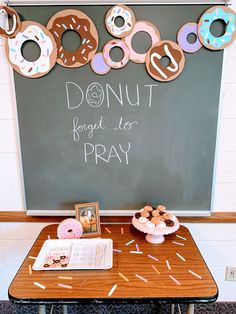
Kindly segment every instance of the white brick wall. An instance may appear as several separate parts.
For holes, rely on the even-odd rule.
[[[216,159],[216,170],[213,200],[213,211],[232,211],[236,212],[236,170],[236,64],[235,60],[236,52],[236,40],[233,45],[225,50],[224,66],[223,73],[221,110],[219,118],[218,145]],[[24,202],[21,167],[19,149],[19,143],[17,127],[17,119],[13,88],[11,83],[12,79],[11,70],[6,60],[4,50],[4,40],[0,38],[0,211],[11,210],[23,211],[24,207]],[[236,282],[230,283],[224,280],[226,265],[236,266],[235,250],[236,244],[236,224],[225,224],[221,225],[215,224],[187,224],[193,235],[220,288],[220,301],[232,301],[236,302]],[[0,223],[0,245],[1,249],[0,260],[0,276],[1,280],[0,299],[7,299],[7,288],[14,275],[31,245],[44,224]],[[236,0],[233,0],[233,7],[236,11]],[[4,22],[0,20],[0,25]]]
[[[224,51],[223,75],[222,80],[221,95],[222,93],[221,101],[218,132],[218,139],[216,157],[216,164],[215,183],[213,199],[213,205],[212,207],[214,211],[231,211],[236,212],[236,198],[235,194],[236,188],[236,64],[235,60],[236,52],[236,40],[233,44]],[[236,12],[236,0],[232,0],[232,7]]]
[[[13,87],[12,80],[12,72],[5,55],[5,41],[0,35],[0,210],[21,211],[24,209],[24,197],[22,191],[22,178],[19,148],[19,139],[17,125],[17,118]],[[0,26],[5,23],[0,15]]]

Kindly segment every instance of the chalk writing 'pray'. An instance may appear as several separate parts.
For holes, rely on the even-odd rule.
[[[111,159],[114,159],[120,162],[120,163],[124,162],[128,165],[129,161],[128,157],[128,153],[130,150],[130,142],[129,142],[126,149],[125,149],[124,145],[118,144],[117,148],[113,145],[108,149],[103,145],[102,144],[98,144],[84,143],[84,160],[86,163],[90,160],[92,159],[98,165],[98,161],[102,161],[106,163],[109,163]]]

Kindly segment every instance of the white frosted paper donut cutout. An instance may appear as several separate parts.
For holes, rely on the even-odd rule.
[[[8,38],[6,42],[6,53],[10,63],[15,70],[20,74],[26,77],[31,78],[38,78],[43,76],[47,74],[52,68],[56,64],[57,50],[56,44],[53,37],[49,31],[42,25],[35,22],[27,21],[22,23],[21,29],[14,38]],[[37,43],[41,51],[39,58],[35,61],[28,61],[23,57],[21,49],[23,44],[28,41],[33,41]]]
[[[128,35],[132,30],[135,24],[135,16],[132,10],[128,7],[122,4],[118,4],[110,9],[107,13],[105,19],[105,24],[108,31],[111,35],[118,38],[122,38]],[[124,25],[120,26],[115,25],[115,20],[117,17],[121,17],[124,21]]]

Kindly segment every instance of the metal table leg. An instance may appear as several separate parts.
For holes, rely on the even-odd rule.
[[[43,305],[40,304],[38,308],[38,313],[41,314],[46,314],[46,305],[41,304]]]
[[[171,304],[171,314],[174,314],[175,306],[175,304]]]
[[[188,304],[186,310],[186,314],[194,314],[194,304]]]
[[[63,314],[67,314],[68,313],[67,309],[67,305],[63,305]]]

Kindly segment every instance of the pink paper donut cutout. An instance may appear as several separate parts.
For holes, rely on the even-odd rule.
[[[94,57],[92,59],[90,64],[92,69],[94,73],[101,75],[104,75],[108,73],[111,69],[111,67],[107,65],[103,57],[103,53],[99,52],[101,53],[96,53]]]
[[[108,31],[111,35],[118,38],[122,38],[130,34],[135,24],[135,16],[132,10],[128,7],[122,4],[118,4],[110,9],[107,13],[105,19],[105,24]],[[121,26],[117,26],[115,23],[115,18],[120,17],[124,20],[124,24]]]
[[[134,50],[132,46],[132,39],[135,34],[139,32],[145,32],[149,34],[151,38],[152,44],[151,42],[151,46],[153,46],[158,42],[161,40],[159,31],[156,26],[151,23],[147,21],[137,21],[132,31],[129,35],[122,39],[130,50],[130,60],[136,63],[145,63],[147,53],[140,54],[135,51]]]
[[[182,26],[179,30],[177,36],[177,42],[184,52],[190,53],[194,53],[198,51],[202,46],[202,45],[198,37],[198,25],[199,24],[191,22],[193,23],[187,23]],[[194,34],[196,37],[196,39],[194,43],[192,43],[188,42],[187,38],[189,34]]]
[[[115,40],[112,40],[107,43],[106,44],[103,49],[103,57],[105,61],[108,66],[114,69],[118,69],[122,68],[128,63],[130,55],[130,52],[127,46],[126,45],[123,41],[118,39],[113,39]],[[110,52],[114,47],[118,47],[122,49],[124,55],[121,61],[113,61],[110,57]]]
[[[77,239],[81,237],[83,232],[83,228],[80,222],[76,219],[72,218],[69,218],[64,220],[58,225],[57,230],[57,237],[60,239]]]

